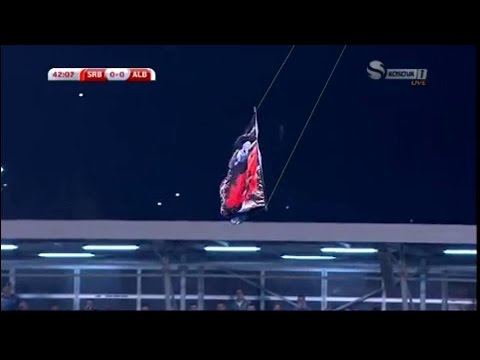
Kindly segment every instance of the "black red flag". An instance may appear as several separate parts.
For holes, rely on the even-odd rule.
[[[234,145],[234,152],[229,163],[229,167],[227,175],[221,183],[220,187],[221,207],[221,214],[226,218],[230,219],[234,223],[240,223],[246,218],[247,214],[253,210],[266,207],[266,198],[265,194],[262,161],[258,140],[258,127],[257,114],[256,110],[246,130],[236,141]]]

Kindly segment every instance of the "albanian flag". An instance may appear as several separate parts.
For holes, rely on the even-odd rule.
[[[257,113],[255,111],[251,121],[244,133],[237,139],[234,145],[234,152],[229,163],[229,167],[227,175],[221,183],[220,187],[221,207],[221,213],[225,218],[229,218],[234,223],[240,223],[246,218],[247,214],[253,210],[266,207],[266,199],[264,185],[262,162],[258,141],[258,130]]]

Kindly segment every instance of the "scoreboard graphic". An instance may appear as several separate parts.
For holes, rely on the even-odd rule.
[[[51,68],[48,73],[48,81],[65,81],[88,82],[108,82],[115,81],[138,82],[151,82],[156,80],[156,75],[154,70],[150,68]]]

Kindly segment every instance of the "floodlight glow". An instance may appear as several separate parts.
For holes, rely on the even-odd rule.
[[[377,249],[371,248],[343,248],[327,247],[321,249],[321,252],[326,253],[348,254],[368,254],[377,253],[378,251]]]
[[[282,259],[289,260],[332,260],[336,258],[333,256],[318,256],[290,255],[284,255],[283,254]]]
[[[477,255],[477,250],[475,249],[446,249],[445,251],[444,249],[444,254],[449,255]]]
[[[42,253],[38,254],[39,257],[48,258],[91,258],[95,256],[94,254],[90,253]]]
[[[85,245],[87,246],[83,246],[83,250],[90,251],[134,251],[139,249],[139,246],[135,245]]]
[[[208,252],[257,252],[261,250],[261,248],[252,246],[207,246],[203,249]]]

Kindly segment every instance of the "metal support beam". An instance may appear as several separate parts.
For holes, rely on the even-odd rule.
[[[385,289],[386,295],[393,295],[395,288],[395,284],[393,260],[394,260],[392,253],[391,253],[387,244],[379,245],[378,259],[380,267],[380,271],[383,281],[383,285]]]
[[[441,283],[441,293],[442,301],[441,310],[443,311],[447,311],[448,309],[448,280],[443,280]]]
[[[322,299],[321,306],[321,310],[327,310],[328,304],[327,298],[328,296],[328,273],[326,270],[322,270],[321,277],[321,293]]]
[[[367,260],[353,264],[347,261],[331,262],[323,264],[320,268],[316,262],[303,264],[274,260],[270,261],[207,261],[189,262],[189,269],[197,269],[202,265],[207,270],[215,270],[222,267],[239,272],[245,272],[267,270],[270,278],[277,272],[286,272],[293,273],[280,277],[287,278],[312,278],[325,269],[330,273],[362,273],[360,274],[371,273],[373,278],[379,275],[379,267],[377,263]],[[104,260],[98,259],[92,262],[88,261],[79,263],[77,259],[67,260],[60,262],[46,262],[38,260],[2,260],[1,265],[4,272],[12,268],[30,270],[41,270],[52,269],[72,270],[77,267],[83,270],[135,270],[139,268],[146,270],[162,271],[162,264],[157,260]],[[441,278],[447,272],[468,273],[471,279],[466,281],[475,281],[477,272],[476,265],[450,265],[429,266],[429,274],[437,279]],[[170,260],[170,267],[171,271],[177,271],[180,264]],[[417,271],[416,266],[411,266],[408,272],[413,273]],[[394,269],[397,273],[399,267],[395,265]],[[309,273],[301,276],[297,273]],[[58,277],[50,274],[46,276]]]
[[[141,298],[142,292],[142,271],[141,269],[137,269],[136,274],[137,275],[136,280],[137,291],[136,306],[136,310],[139,311],[141,310],[142,306]]]
[[[383,311],[387,311],[387,302],[386,304],[387,295],[386,288],[384,280],[382,280],[382,299],[381,310]]]
[[[15,268],[11,268],[9,271],[9,282],[11,286],[13,292],[15,293],[16,281],[16,272]]]
[[[75,268],[73,274],[74,278],[73,281],[74,291],[73,310],[77,310],[76,311],[80,310],[80,300],[81,280],[81,271],[78,267],[76,270]]]
[[[408,293],[408,289],[407,280],[405,275],[403,271],[401,271],[400,276],[401,293],[402,299],[402,309],[403,311],[407,311],[409,310]]]
[[[185,255],[181,255],[181,262],[182,264],[180,274],[180,310],[185,312],[186,308],[186,304],[187,286],[186,281],[187,283],[186,272],[187,272],[186,259]]]
[[[428,267],[427,266],[426,259],[422,259],[421,262],[420,284],[420,310],[425,312],[426,308],[426,300],[427,296],[426,292],[427,282]]]
[[[265,301],[265,289],[266,285],[265,272],[263,269],[260,273],[260,287],[261,285],[260,294],[260,310],[263,311],[264,311],[266,306]]]
[[[366,294],[346,304],[340,306],[335,309],[335,311],[339,311],[344,310],[358,303],[364,302],[366,300],[377,295],[378,294],[384,291],[384,287],[383,286]]]
[[[163,270],[164,287],[165,291],[165,309],[168,311],[172,310],[172,292],[171,279],[169,267],[169,261],[168,257],[165,256],[162,258]]]
[[[402,302],[402,311],[406,311],[410,310],[409,302],[409,298],[408,277],[408,270],[406,266],[405,257],[405,250],[403,246],[402,247],[400,253],[399,267],[400,283]]]
[[[232,228],[228,222],[222,221],[149,221],[73,220],[1,220],[1,239],[19,239],[39,241],[43,240],[66,239],[81,241],[89,239],[145,240],[163,241],[167,240],[192,241],[203,241],[207,239],[211,241],[251,241],[262,242],[266,241],[311,242],[383,243],[460,244],[477,245],[477,225],[442,225],[408,224],[298,223],[287,223],[249,222],[240,227]]]
[[[198,302],[197,304],[198,310],[204,310],[204,306],[205,286],[205,278],[204,276],[205,272],[204,267],[200,267],[199,269],[198,282]]]
[[[407,283],[407,287],[409,303],[409,309],[412,310],[416,310],[415,307],[415,305],[412,293],[411,294],[410,287],[408,285],[408,280]]]

